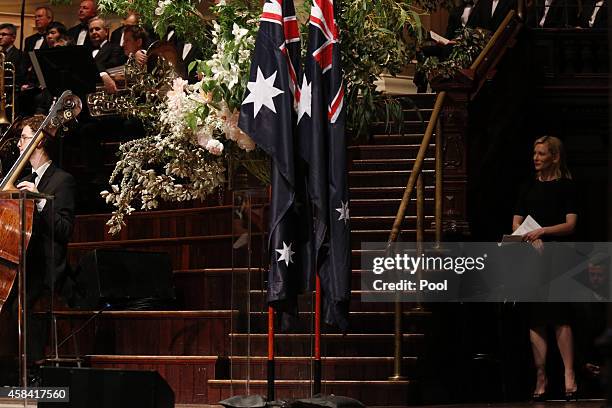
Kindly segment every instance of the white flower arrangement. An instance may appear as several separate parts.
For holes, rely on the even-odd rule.
[[[157,209],[160,200],[179,201],[202,199],[219,187],[225,180],[226,164],[230,156],[243,158],[256,148],[252,139],[238,128],[238,112],[248,79],[251,53],[255,43],[256,15],[247,11],[239,11],[234,7],[221,3],[214,7],[220,18],[212,23],[211,40],[215,46],[211,59],[197,62],[191,69],[196,68],[201,81],[191,85],[181,78],[174,79],[170,88],[155,109],[159,114],[155,123],[153,135],[121,144],[119,151],[120,158],[110,179],[111,189],[101,192],[107,203],[113,204],[116,208],[107,224],[112,235],[118,233],[125,224],[125,217],[136,210],[131,204],[139,198],[141,210]],[[171,4],[171,0],[159,0],[157,4],[161,14]]]

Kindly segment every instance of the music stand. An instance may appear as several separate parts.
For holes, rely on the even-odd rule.
[[[84,95],[96,91],[96,83],[99,79],[99,73],[90,50],[84,46],[65,46],[34,50],[29,53],[33,66],[41,87],[47,88],[54,97],[60,96],[62,92],[69,89],[76,95]]]

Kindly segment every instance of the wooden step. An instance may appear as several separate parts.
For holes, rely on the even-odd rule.
[[[349,187],[349,195],[351,199],[387,199],[391,198],[400,199],[402,198],[405,190],[405,186],[389,187]],[[425,197],[429,198],[435,196],[435,185],[426,185],[424,190]]]
[[[349,310],[353,312],[393,312],[395,307],[394,302],[362,302],[361,296],[362,294],[360,290],[352,290],[349,306]],[[255,311],[265,312],[267,309],[267,302],[265,290],[253,290],[250,292],[251,306],[251,311],[257,312]],[[312,299],[312,294],[306,295],[298,295],[298,310],[306,312],[314,310],[314,303]],[[412,307],[413,303],[406,303],[404,310],[408,310]],[[327,328],[331,331],[338,331],[334,328]]]
[[[350,187],[397,187],[406,186],[411,170],[370,171],[361,171],[351,170],[348,173]],[[434,170],[426,169],[422,171],[425,177],[424,179],[425,185],[433,184]]]
[[[387,231],[391,231],[393,224],[395,220],[395,216],[390,215],[386,216],[355,216],[351,217],[351,230],[355,231],[371,229],[382,229]],[[401,228],[405,230],[412,230],[416,228],[416,215],[411,215],[404,218]],[[425,225],[431,226],[435,217],[432,215],[428,215],[424,217]]]
[[[398,170],[411,171],[417,159],[402,158],[404,159],[357,159],[350,161],[349,170],[372,171],[379,171],[386,170],[384,171]],[[435,168],[435,157],[426,157],[423,164],[423,169],[432,170]]]
[[[350,212],[351,216],[395,216],[399,208],[401,202],[401,198],[386,198],[382,199],[350,199]],[[424,202],[425,215],[432,215],[434,210],[434,198],[426,196]],[[405,214],[409,216],[412,216],[416,214],[416,198],[412,197],[409,202]]]
[[[394,350],[394,335],[383,333],[363,333],[335,334],[323,333],[321,337],[322,347],[322,354],[326,356],[393,356]],[[314,337],[310,334],[281,333],[275,335],[275,349],[278,356],[311,356]],[[265,356],[267,352],[267,334],[261,333],[230,333],[233,355],[246,355],[248,345],[252,355]],[[403,351],[409,355],[418,355],[423,349],[424,333],[403,333]]]
[[[232,206],[216,206],[199,208],[168,210],[159,210],[135,212],[126,218],[127,222],[118,236],[107,235],[108,227],[105,225],[111,214],[80,215],[76,217],[75,228],[73,235],[73,242],[104,241],[155,238],[168,238],[190,236],[215,235],[232,233]]]
[[[83,327],[71,340],[67,341],[59,350],[61,356],[78,356],[86,354],[153,355],[217,355],[226,353],[229,348],[228,334],[231,330],[233,312],[229,310],[177,311],[104,311],[87,324],[85,322],[97,312],[89,311],[67,310],[55,312],[58,325],[58,337],[60,341],[81,327]]]
[[[386,243],[389,237],[390,230],[383,229],[381,230],[361,230],[351,231],[351,247],[354,249],[360,249],[363,243],[367,242]],[[405,229],[400,231],[398,238],[398,241],[403,242],[414,242],[416,239],[416,230],[412,229]],[[435,229],[431,228],[426,224],[425,235],[427,237],[433,237],[435,233]]]
[[[232,258],[232,244],[236,239],[229,234],[224,235],[201,236],[130,240],[98,241],[69,243],[69,259],[72,265],[77,265],[79,260],[86,252],[99,248],[109,249],[140,250],[156,252],[165,252],[169,254],[174,269],[213,268],[230,266]],[[255,248],[261,248],[262,242],[262,234],[253,234],[252,242],[254,255],[252,261],[256,262],[264,255],[262,251],[256,251]],[[236,266],[247,266],[246,257],[239,257],[235,253]]]
[[[173,274],[176,294],[186,309],[235,309],[232,305],[232,292],[237,293],[248,285],[250,279],[251,288],[261,288],[267,278],[267,272],[262,270],[241,268],[214,268],[202,269],[191,269],[176,270]]]
[[[322,378],[326,380],[387,380],[393,371],[393,357],[354,357],[322,357],[321,361],[322,373]],[[249,356],[231,356],[225,359],[227,367],[227,378],[217,375],[216,379],[242,379],[265,380],[267,373],[267,357]],[[310,379],[313,367],[313,357],[276,357],[275,362],[275,371],[277,379]],[[402,357],[402,372],[413,379],[416,372],[417,357]]]
[[[405,144],[388,144],[374,145],[373,144],[348,146],[348,150],[349,158],[353,160],[358,159],[413,159],[417,157],[417,154],[420,148],[420,141],[419,143]],[[435,146],[431,143],[427,149],[427,157],[434,157],[435,153]]]
[[[364,334],[373,333],[392,333],[394,329],[394,321],[395,315],[393,311],[349,311],[349,333],[360,333]],[[408,311],[409,307],[407,305],[403,313],[402,326],[403,333],[427,332],[428,328],[428,320],[431,314],[427,312],[417,311]],[[308,333],[312,331],[314,316],[314,312],[305,310],[300,312],[292,331],[298,333]],[[264,311],[254,311],[250,313],[250,328],[252,333],[265,333],[267,329],[268,312]],[[326,326],[326,332],[331,333],[339,330]]]
[[[390,123],[388,124],[384,122],[378,121],[371,122],[369,127],[371,135],[386,134],[390,132],[390,131],[401,132],[408,135],[420,135],[421,138],[427,127],[429,118],[421,120],[414,114],[410,118],[406,118],[407,120],[402,121],[401,128],[400,130],[397,123]]]
[[[220,359],[216,356],[175,356],[153,355],[135,355],[131,356],[115,355],[87,355],[86,364],[91,367],[107,369],[150,370],[155,370],[166,380],[175,393],[175,403],[180,404],[207,404],[210,400],[208,394],[207,381],[216,378],[216,371]]]
[[[99,248],[146,250],[154,252],[165,252],[169,254],[173,269],[224,268],[228,268],[231,261],[231,237],[227,236],[223,237],[194,237],[175,239],[139,240],[135,241],[86,242],[69,244],[68,258],[71,265],[77,265],[80,258],[86,253],[94,249]],[[351,264],[353,269],[360,269],[362,252],[360,248],[352,248],[351,253]],[[252,267],[267,264],[267,254],[255,253],[252,259]],[[236,267],[247,267],[247,262],[241,258],[236,261]],[[413,240],[412,235],[414,231],[408,231],[401,235],[408,240]],[[432,230],[428,229],[426,233],[426,239],[433,239]],[[383,251],[374,251],[371,256],[383,256]]]
[[[365,405],[380,406],[399,406],[414,405],[415,399],[417,382],[413,381],[348,381],[331,380],[322,382],[322,393],[346,396],[359,400]],[[250,380],[247,387],[247,381],[243,380],[209,380],[208,385],[208,392],[211,402],[225,399],[233,395],[244,394],[258,394],[265,395],[267,390],[267,382],[263,380]],[[309,398],[312,393],[312,382],[308,380],[277,380],[275,384],[275,399],[298,398]]]

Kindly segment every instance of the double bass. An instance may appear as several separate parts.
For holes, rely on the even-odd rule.
[[[26,251],[32,232],[34,204],[34,199],[23,200],[24,208],[21,210],[21,201],[16,199],[0,199],[0,312],[8,297],[16,277],[22,253]],[[28,162],[30,157],[45,135],[54,136],[58,129],[76,117],[80,112],[82,107],[80,98],[66,90],[52,106],[49,113],[39,128],[34,132],[34,136],[0,183],[0,196],[20,191],[15,187],[16,181]],[[21,225],[26,235],[21,237]],[[19,250],[23,246],[23,251]]]

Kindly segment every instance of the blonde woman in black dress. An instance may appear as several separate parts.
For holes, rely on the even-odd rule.
[[[544,241],[567,240],[574,232],[577,218],[575,186],[566,165],[562,142],[557,137],[545,136],[535,140],[533,160],[537,177],[522,188],[513,220],[513,230],[517,229],[528,214],[542,227],[523,236],[524,241],[531,243],[536,249],[541,250]],[[530,319],[530,338],[536,371],[536,384],[533,396],[534,401],[546,400],[547,380],[545,367],[547,351],[546,326],[554,327],[555,335],[564,366],[565,394],[566,400],[575,400],[577,388],[574,369],[573,333],[569,323],[570,312],[568,304],[555,303],[533,304]]]

